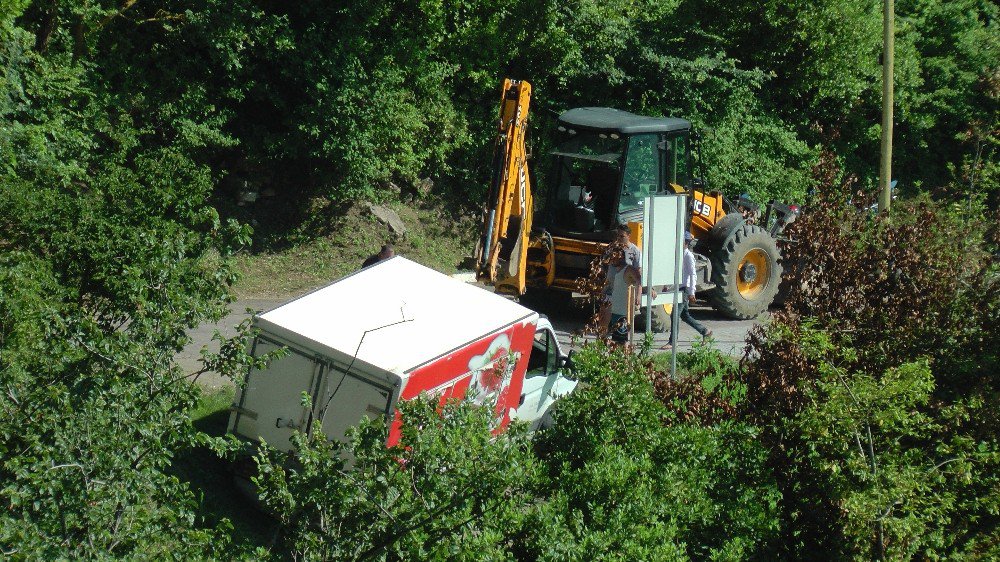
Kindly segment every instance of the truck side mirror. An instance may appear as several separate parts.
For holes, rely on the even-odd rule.
[[[570,350],[567,356],[566,356],[561,359],[561,369],[565,371],[570,371],[574,370],[573,357],[576,352],[575,350]]]

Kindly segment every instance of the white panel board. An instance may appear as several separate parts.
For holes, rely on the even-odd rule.
[[[683,228],[686,216],[687,195],[658,195],[646,198],[644,208],[643,249],[642,255],[643,285],[657,287],[658,297],[652,301],[654,305],[674,303],[673,292],[661,292],[660,288],[665,285],[673,287],[680,275],[679,271],[683,240]]]

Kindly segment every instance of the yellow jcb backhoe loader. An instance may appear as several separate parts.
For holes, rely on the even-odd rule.
[[[503,85],[490,191],[483,217],[483,227],[476,254],[478,280],[492,284],[498,292],[519,296],[532,289],[550,288],[573,291],[579,278],[588,275],[591,260],[602,254],[613,238],[616,224],[629,224],[633,242],[641,246],[644,198],[659,193],[689,193],[689,231],[699,241],[696,250],[700,296],[707,297],[715,309],[730,317],[742,319],[754,318],[772,304],[783,272],[775,237],[797,217],[797,208],[771,202],[758,225],[748,220],[718,191],[706,191],[691,172],[691,123],[684,119],[640,116],[616,109],[589,107],[568,110],[558,117],[559,137],[544,209],[535,214],[525,141],[532,88],[528,82],[506,79]],[[740,199],[740,207],[758,216],[751,202]]]

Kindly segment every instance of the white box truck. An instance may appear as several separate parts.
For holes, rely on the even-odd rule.
[[[289,352],[263,369],[251,369],[234,402],[228,428],[237,437],[252,442],[263,441],[280,450],[289,450],[293,430],[310,432],[320,425],[327,438],[343,440],[347,429],[367,416],[384,416],[392,423],[387,445],[398,443],[401,423],[396,405],[425,392],[443,399],[468,397],[480,403],[496,403],[496,431],[502,431],[512,418],[537,426],[555,400],[575,389],[576,382],[562,375],[565,361],[549,320],[521,305],[476,286],[466,284],[399,256],[375,264],[254,318],[259,334],[251,344],[254,357],[285,347]],[[311,407],[303,406],[303,392],[311,398]]]

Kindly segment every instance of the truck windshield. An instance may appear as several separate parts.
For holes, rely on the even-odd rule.
[[[552,154],[556,158],[555,189],[550,192],[549,209],[554,225],[562,229],[578,232],[599,232],[607,230],[614,225],[614,200],[621,184],[621,164],[626,144],[624,139],[614,138],[607,134],[589,133],[578,133],[567,138]]]

